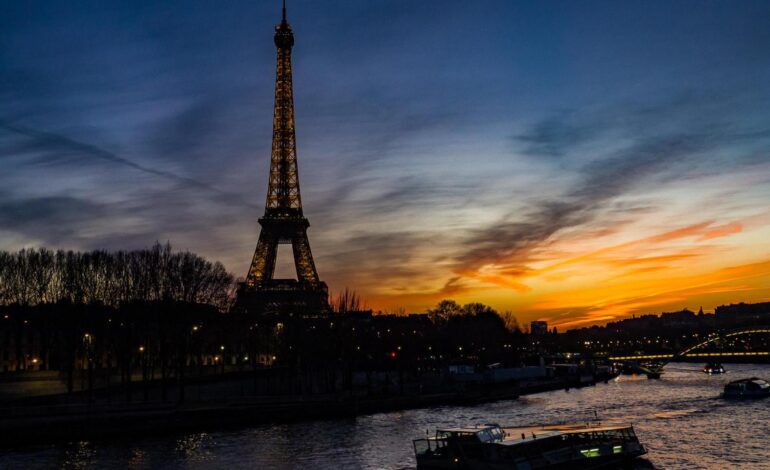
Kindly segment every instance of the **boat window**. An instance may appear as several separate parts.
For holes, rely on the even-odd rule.
[[[599,448],[593,448],[589,449],[585,449],[580,451],[583,456],[590,458],[594,457],[598,457],[601,455],[600,452]]]
[[[491,434],[489,430],[485,429],[484,429],[482,430],[481,430],[476,433],[478,437],[481,442],[490,442],[494,440],[494,438]]]
[[[446,441],[442,439],[419,439],[413,441],[416,455],[442,454],[447,446]]]
[[[430,445],[428,439],[421,439],[419,440],[415,440],[414,443],[415,455],[419,456],[427,454],[430,449]]]
[[[496,428],[491,428],[489,431],[495,441],[501,441],[504,439],[504,435],[502,429],[495,427]]]

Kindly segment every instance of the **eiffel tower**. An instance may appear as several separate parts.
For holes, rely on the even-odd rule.
[[[286,19],[286,9],[284,0],[281,23],[275,27],[274,41],[277,48],[277,60],[271,160],[264,217],[258,219],[261,226],[259,239],[246,280],[239,287],[236,305],[239,309],[249,312],[299,314],[320,314],[328,311],[328,287],[319,278],[312,255],[307,235],[308,221],[303,214],[301,201],[296,152],[291,56],[294,39],[292,30]],[[274,279],[274,274],[279,244],[292,244],[297,279]]]

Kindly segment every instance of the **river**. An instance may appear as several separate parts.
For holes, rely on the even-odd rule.
[[[622,376],[608,383],[580,389],[544,393],[513,400],[468,407],[442,407],[377,414],[345,420],[262,426],[238,430],[105,443],[83,442],[61,446],[29,447],[0,453],[0,468],[175,468],[198,469],[210,468],[303,469],[397,469],[415,466],[411,441],[438,427],[494,422],[504,425],[521,425],[533,423],[555,423],[593,418],[595,412],[601,420],[624,420],[633,424],[641,441],[649,450],[648,459],[656,468],[679,469],[770,468],[770,401],[727,401],[719,398],[724,384],[731,380],[753,376],[770,379],[770,365],[726,365],[728,373],[721,376],[708,376],[699,371],[703,364],[674,364],[667,365],[661,380],[648,380],[644,377]]]

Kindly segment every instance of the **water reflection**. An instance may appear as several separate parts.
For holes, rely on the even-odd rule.
[[[145,451],[141,449],[133,448],[135,449],[131,449],[130,454],[131,454],[126,465],[130,468],[142,468],[148,464]]]
[[[641,441],[650,449],[649,460],[657,467],[671,469],[767,467],[770,454],[765,437],[770,429],[770,409],[768,401],[727,401],[719,398],[724,383],[739,378],[753,376],[770,378],[770,366],[728,365],[729,373],[723,376],[708,376],[699,371],[702,365],[670,364],[660,381],[628,376],[593,387],[548,393],[473,407],[446,407],[379,414],[346,420],[263,426],[236,431],[204,433],[112,443],[77,443],[68,446],[18,450],[0,457],[0,468],[108,468],[117,467],[148,468],[269,468],[397,469],[414,465],[411,440],[439,427],[494,422],[504,425],[543,424],[593,419],[595,412],[601,419],[633,422]]]
[[[210,452],[213,446],[212,438],[206,433],[197,433],[184,436],[176,441],[175,452],[179,461],[184,462],[203,462],[214,459],[214,455]]]
[[[94,447],[90,442],[77,442],[69,448],[65,450],[63,458],[62,467],[69,469],[78,470],[89,468],[96,454]]]

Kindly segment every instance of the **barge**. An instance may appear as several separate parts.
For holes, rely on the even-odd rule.
[[[443,470],[448,469],[489,470],[582,469],[615,468],[646,454],[646,449],[639,441],[631,425],[604,425],[596,423],[569,425],[514,427],[504,427],[494,424],[475,427],[438,429],[433,437],[413,440],[418,470]]]

